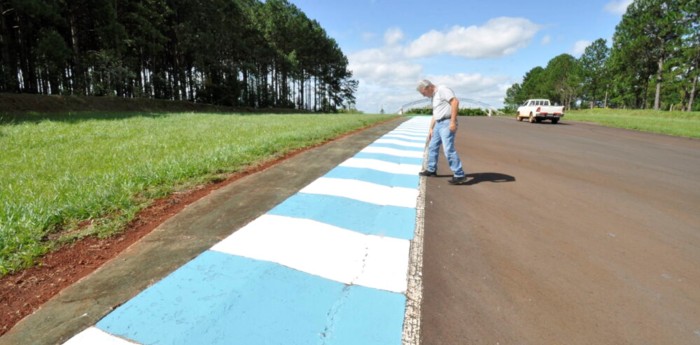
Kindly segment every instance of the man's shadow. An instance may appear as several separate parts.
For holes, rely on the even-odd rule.
[[[483,182],[501,183],[506,182],[513,182],[516,180],[513,176],[505,174],[490,172],[485,172],[481,173],[477,173],[465,174],[469,178],[467,182],[462,185],[474,185]]]

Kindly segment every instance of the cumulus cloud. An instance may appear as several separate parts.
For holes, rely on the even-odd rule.
[[[626,11],[628,7],[633,1],[634,0],[613,0],[606,4],[604,8],[607,12],[618,15],[622,15],[627,12]]]
[[[509,55],[528,45],[535,34],[540,30],[540,26],[524,18],[499,17],[490,20],[482,26],[472,26],[466,27],[454,26],[448,32],[433,30],[424,34],[414,41],[410,43],[406,49],[407,57],[423,57],[442,54],[448,54],[470,58],[484,58],[499,57]]]
[[[384,39],[386,44],[389,45],[393,45],[397,44],[404,39],[404,34],[400,28],[390,28],[385,32]]]
[[[475,100],[482,103],[486,103],[495,106],[499,106],[502,101],[505,87],[506,89],[512,85],[507,77],[499,76],[488,76],[477,73],[459,73],[454,75],[442,76],[434,76],[430,78],[434,83],[447,85],[454,90],[460,101],[466,105]]]
[[[390,28],[384,32],[384,46],[358,51],[348,55],[349,63],[348,67],[353,73],[353,79],[359,80],[359,88],[356,95],[359,109],[366,112],[396,112],[401,105],[420,99],[421,95],[414,90],[418,79],[428,78],[434,82],[447,85],[453,89],[466,106],[468,99],[477,100],[497,107],[501,105],[505,90],[512,85],[512,81],[503,76],[488,76],[478,73],[460,73],[452,75],[427,75],[424,69],[427,63],[432,63],[437,59],[484,58],[508,55],[528,45],[540,27],[525,19],[513,18],[497,18],[480,27],[454,27],[448,31],[442,32],[434,30],[426,33],[413,41],[407,40],[403,31],[399,28]]]
[[[400,49],[388,47],[381,49],[370,49],[362,51],[349,55],[349,69],[353,71],[353,77],[362,81],[366,81],[370,80],[381,83],[394,81],[398,79],[411,78],[417,78],[420,74],[422,69],[421,65],[401,58]]]
[[[586,40],[580,40],[575,43],[573,48],[571,52],[572,55],[576,57],[580,57],[585,51],[586,48],[591,45],[591,42]]]

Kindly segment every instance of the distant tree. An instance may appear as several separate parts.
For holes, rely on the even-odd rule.
[[[671,79],[679,84],[678,89],[680,93],[681,102],[687,111],[692,111],[694,107],[694,101],[698,92],[698,81],[700,78],[700,1],[696,0],[692,1],[684,1],[680,7],[685,25],[682,26],[683,30],[681,41],[680,53],[668,64],[675,67],[668,68],[673,75]]]
[[[544,68],[538,66],[527,72],[524,77],[520,92],[520,99],[524,100],[534,98],[548,98],[552,92],[549,84],[548,83],[546,72]]]
[[[697,4],[697,0],[635,0],[628,8],[615,32],[611,57],[611,69],[619,76],[617,80],[617,89],[618,95],[624,103],[629,104],[630,99],[627,95],[631,93],[634,99],[634,107],[647,107],[647,92],[650,85],[654,87],[653,109],[660,109],[661,93],[664,80],[665,63],[675,55],[679,53],[685,28],[689,23],[684,11],[691,3]]]
[[[506,96],[504,100],[505,110],[507,112],[515,112],[518,106],[522,104],[526,99],[523,95],[521,85],[518,83],[516,83],[506,90]]]
[[[666,109],[670,108],[691,110],[696,108],[700,70],[700,0],[634,0],[615,29],[611,49],[607,47],[605,40],[599,39],[588,47],[580,59],[574,61],[566,54],[558,56],[549,61],[547,68],[535,67],[526,73],[521,84],[514,84],[507,90],[504,103],[511,108],[528,98],[546,97],[569,105],[579,97],[591,106],[603,99],[603,104],[617,107]]]
[[[546,85],[549,97],[548,98],[554,103],[558,103],[570,108],[572,103],[577,97],[579,91],[580,79],[579,65],[577,60],[572,56],[568,54],[562,54],[549,61],[545,71],[545,80],[544,85]]]
[[[40,75],[41,90],[45,93],[50,94],[58,94],[68,86],[64,72],[67,68],[71,57],[71,52],[66,43],[58,32],[52,29],[46,29],[40,32],[36,50],[37,58],[37,69]]]
[[[607,94],[610,83],[606,68],[606,64],[610,54],[610,48],[608,48],[604,39],[598,39],[587,47],[582,55],[579,59],[580,70],[581,74],[581,89],[583,101],[587,101],[592,109],[599,101],[603,100],[603,107],[607,106]]]
[[[0,92],[58,93],[84,95],[114,95],[122,97],[146,97],[252,107],[276,107],[331,111],[354,103],[357,84],[348,68],[348,60],[336,43],[319,24],[286,0],[71,0],[0,0]]]

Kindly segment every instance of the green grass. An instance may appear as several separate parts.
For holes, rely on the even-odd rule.
[[[566,113],[564,120],[568,120],[595,123],[611,127],[622,128],[683,137],[696,138],[700,138],[700,112],[691,112],[640,110],[596,109],[582,110],[570,111]]]
[[[137,116],[133,114],[87,114],[58,117],[33,116],[29,121],[0,122],[0,254],[0,276],[32,265],[38,257],[60,244],[87,235],[108,236],[120,231],[136,214],[153,200],[178,190],[184,190],[300,148],[320,143],[350,131],[387,119],[392,116],[366,115],[250,115],[190,114],[152,114]]]

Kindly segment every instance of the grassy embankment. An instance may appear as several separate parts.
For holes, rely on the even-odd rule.
[[[598,109],[592,109],[588,110],[576,110],[567,112],[563,120],[586,122],[595,123],[606,126],[612,127],[629,129],[675,136],[694,138],[700,138],[700,112],[692,112],[640,110]]]
[[[392,116],[368,115],[255,115],[173,113],[127,114],[111,114],[89,112],[70,115],[31,115],[29,120],[0,121],[0,248],[0,276],[32,264],[39,257],[62,243],[87,235],[108,236],[120,231],[142,209],[155,199],[176,191],[189,189],[200,184],[222,179],[225,175],[282,155],[291,151],[323,142],[350,131],[387,119]]]

